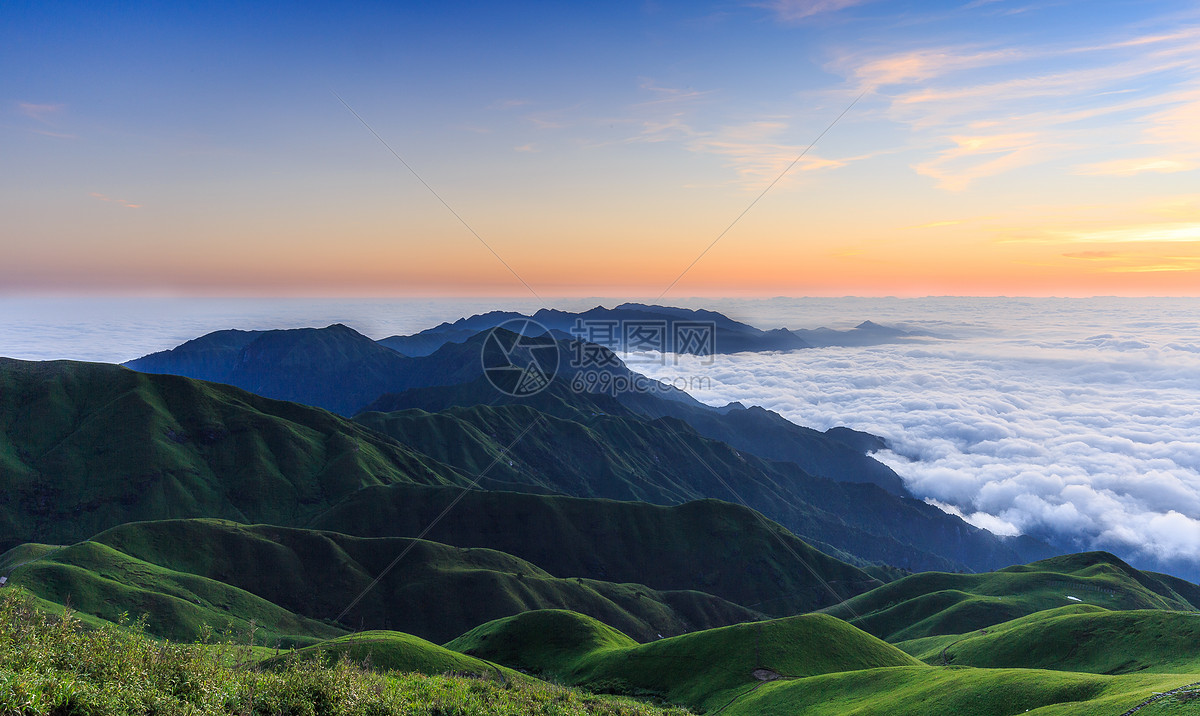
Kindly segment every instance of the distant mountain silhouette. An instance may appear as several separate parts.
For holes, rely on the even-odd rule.
[[[762,330],[713,311],[631,303],[625,303],[611,309],[600,306],[581,312],[569,312],[544,308],[531,315],[502,311],[494,311],[447,323],[407,336],[391,336],[378,342],[407,355],[417,356],[428,355],[446,342],[461,343],[479,331],[489,329],[515,319],[531,318],[546,328],[565,337],[582,335],[587,340],[589,328],[602,328],[607,324],[641,324],[655,322],[666,324],[669,331],[677,322],[710,323],[714,327],[713,352],[720,354],[743,352],[786,351],[814,347],[877,345],[933,336],[929,333],[908,331],[880,325],[868,320],[848,331],[825,328],[791,330],[784,328]],[[635,346],[625,344],[619,331],[614,337],[615,344],[604,344],[618,352]],[[697,350],[684,344],[675,345],[668,339],[672,352],[697,354]]]
[[[543,308],[530,316],[513,312],[495,311],[443,324],[410,336],[393,336],[380,340],[381,344],[412,355],[423,355],[417,351],[432,351],[438,342],[460,342],[476,332],[489,329],[515,319],[530,318],[562,338],[573,337],[598,343],[619,352],[627,348],[634,350],[638,346],[626,343],[622,328],[660,324],[663,329],[663,342],[656,349],[684,353],[734,353],[738,352],[791,350],[810,347],[808,343],[785,330],[765,331],[731,319],[717,312],[628,303],[610,309],[600,306],[578,313]],[[713,328],[711,348],[706,351],[675,341],[674,328],[677,324],[694,323],[707,324]],[[600,340],[601,335],[612,340]]]
[[[258,331],[220,331],[189,341],[174,349],[153,354],[125,363],[127,367],[144,373],[171,374],[233,385],[266,397],[314,405],[347,415],[379,395],[379,386],[408,387],[395,379],[406,372],[407,358],[339,323],[322,329],[305,329]]]
[[[385,394],[432,386],[449,386],[472,381],[485,375],[481,357],[488,332],[477,333],[462,343],[445,343],[428,356],[406,357],[338,323],[322,329],[297,329],[247,332],[241,331],[219,331],[185,343],[176,348],[129,361],[123,365],[143,373],[170,374],[230,384],[267,397],[313,405],[350,417]],[[598,346],[597,353],[603,360],[605,373],[623,377],[628,383],[635,377],[612,352]],[[655,383],[654,390],[658,398],[702,406],[682,390]],[[572,346],[565,340],[559,342],[560,375],[569,377],[577,370],[569,365]]]
[[[219,331],[185,343],[176,348],[129,361],[123,365],[143,373],[170,374],[230,384],[266,397],[321,407],[349,417],[384,393],[429,385],[448,385],[482,376],[479,346],[450,343],[440,347],[433,355],[414,359],[381,345],[346,326],[337,324],[319,329],[312,328],[262,331]]]
[[[868,320],[849,330],[836,330],[823,327],[812,329],[793,330],[792,333],[815,347],[858,347],[900,342],[914,339],[938,337],[931,333],[919,331],[908,331],[877,324]]]

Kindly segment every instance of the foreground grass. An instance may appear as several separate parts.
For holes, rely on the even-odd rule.
[[[107,625],[91,630],[69,615],[55,618],[37,609],[24,591],[10,588],[0,592],[0,714],[34,716],[133,714],[208,714],[324,716],[387,716],[512,715],[683,716],[684,710],[657,708],[633,701],[588,695],[530,680],[495,680],[447,675],[373,673],[345,658],[327,666],[318,660],[293,659],[269,670],[258,669],[254,652],[227,643],[175,644],[150,639],[134,627]]]

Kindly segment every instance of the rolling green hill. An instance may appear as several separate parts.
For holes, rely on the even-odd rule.
[[[1157,610],[1112,611],[1092,605],[1074,605],[1044,611],[967,634],[951,635],[897,644],[927,663],[994,668],[1034,668],[1102,674],[1119,674],[1143,671],[1154,673],[1200,673],[1200,614]]]
[[[0,359],[0,550],[25,542],[72,543],[124,522],[181,517],[217,517],[243,521],[296,525],[361,487],[399,482],[452,484],[466,481],[455,470],[360,426],[319,409],[270,400],[230,387],[171,376],[146,375],[112,365],[62,361],[39,363]]]
[[[429,675],[448,674],[467,675],[500,680],[533,681],[514,670],[460,653],[405,633],[390,631],[366,631],[334,638],[305,647],[285,655],[274,656],[260,662],[265,668],[278,668],[294,660],[314,660],[326,666],[332,666],[342,659],[348,659],[381,672],[421,673]]]
[[[502,663],[509,663],[589,689],[640,695],[651,695],[690,707],[713,710],[768,679],[791,678],[879,667],[916,666],[920,663],[903,652],[835,618],[817,614],[712,629],[639,645],[635,645],[581,615],[558,612],[532,612],[482,625],[447,644],[448,648]]]
[[[34,596],[51,604],[68,605],[82,615],[114,623],[122,621],[122,614],[133,619],[146,614],[149,633],[177,641],[189,642],[198,638],[206,625],[218,631],[248,632],[252,619],[259,630],[261,643],[306,644],[345,633],[345,629],[299,615],[251,592],[212,578],[173,569],[131,556],[100,542],[83,542],[55,551],[46,557],[16,569],[11,579],[13,585],[24,587]]]
[[[471,475],[502,454],[503,458],[488,475],[490,488],[551,491],[578,497],[600,497],[668,504],[708,498],[745,503],[803,538],[870,562],[881,562],[912,570],[969,571],[969,567],[999,567],[1023,561],[1014,545],[919,500],[898,496],[867,482],[839,482],[810,475],[793,463],[765,460],[700,435],[681,419],[591,414],[582,406],[571,419],[546,414],[528,405],[476,405],[429,413],[419,410],[360,414],[355,420]],[[567,401],[562,391],[551,390],[554,401]]]
[[[1147,674],[1110,676],[1029,669],[994,669],[902,667],[832,673],[803,679],[774,681],[742,696],[721,713],[725,716],[760,716],[764,714],[802,714],[806,716],[928,716],[933,713],[960,716],[1009,716],[1028,713],[1034,716],[1118,716],[1150,697],[1200,680],[1197,676]],[[1195,704],[1178,704],[1163,712],[1147,709],[1140,714],[1169,713],[1194,713]]]
[[[17,569],[11,580],[39,597],[113,621],[120,612],[149,613],[148,632],[177,639],[193,639],[203,623],[219,627],[230,621],[242,628],[253,618],[272,637],[332,637],[347,628],[392,629],[442,642],[486,621],[534,609],[568,608],[591,615],[643,640],[752,619],[759,614],[709,594],[687,591],[657,591],[644,586],[578,578],[556,578],[531,563],[492,549],[454,547],[434,542],[394,538],[360,538],[334,533],[203,519],[132,523],[115,528]],[[363,591],[365,596],[337,628],[330,623]],[[406,557],[384,576],[388,564],[407,549]],[[375,588],[365,591],[379,575],[384,575]]]
[[[1045,610],[1072,604],[1074,596],[1082,602],[1116,610],[1154,609],[1192,611],[1198,608],[1153,573],[1140,572],[1109,553],[1092,552],[1063,556],[983,574],[920,573],[897,580],[824,611],[847,620],[866,631],[893,643],[934,636],[966,633]]]
[[[462,384],[416,388],[397,394],[384,395],[366,407],[364,412],[388,413],[411,409],[439,412],[456,407],[465,408],[480,405],[522,405],[561,418],[573,420],[599,415],[639,418],[645,420],[672,417],[687,423],[696,433],[766,459],[794,463],[808,473],[838,481],[874,483],[895,494],[907,494],[902,481],[894,471],[867,455],[868,450],[883,449],[882,439],[840,427],[824,433],[794,424],[778,414],[756,406],[748,408],[736,403],[720,408],[707,406],[674,389],[647,382],[645,391],[586,392],[573,383],[568,369],[541,391],[531,396],[515,397],[501,394],[483,377]],[[618,362],[612,373],[623,378],[635,375]],[[569,344],[564,344],[562,350],[569,351]]]
[[[599,652],[622,651],[638,646],[638,642],[621,632],[591,617],[567,610],[537,610],[492,621],[481,625],[447,643],[446,647],[462,654],[473,654],[529,672],[554,675],[571,673],[580,669],[588,658]]]
[[[500,492],[471,491],[463,495],[458,489],[400,485],[364,489],[314,520],[311,527],[366,536],[417,536],[457,498],[462,500],[439,521],[427,538],[461,547],[487,546],[524,559],[559,577],[576,577],[617,582],[640,582],[659,590],[697,589],[772,615],[789,615],[828,605],[881,584],[862,571],[817,551],[776,524],[765,521],[745,508],[714,500],[703,500],[670,507],[641,503]]]

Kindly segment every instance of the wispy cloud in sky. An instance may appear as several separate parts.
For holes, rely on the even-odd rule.
[[[864,4],[873,0],[771,0],[767,2],[748,3],[752,6],[768,9],[774,12],[780,21],[791,23],[803,21],[814,16],[837,12],[855,6]]]
[[[1131,159],[1120,159],[1083,165],[1078,168],[1078,173],[1083,175],[1106,176],[1132,176],[1148,172],[1165,173],[1173,173],[1183,171],[1190,171],[1197,168],[1197,163],[1190,159],[1182,159],[1172,156],[1160,156],[1156,157],[1142,157]]]
[[[60,112],[66,106],[63,104],[45,104],[22,102],[18,102],[18,111],[25,116],[40,121],[45,121],[51,116]]]
[[[808,146],[797,142],[796,131],[790,116],[769,116],[733,124],[710,126],[711,116],[702,112],[701,101],[715,94],[714,90],[683,89],[659,86],[651,80],[643,79],[639,89],[653,94],[652,99],[635,103],[628,110],[630,118],[622,122],[638,127],[637,134],[627,138],[625,142],[676,142],[688,151],[717,157],[736,174],[732,179],[747,189],[758,190],[775,180],[794,162],[791,173],[840,168],[865,156],[830,158],[812,149],[797,162]]]
[[[775,179],[804,152],[806,146],[780,142],[779,135],[789,128],[785,122],[762,120],[731,127],[724,127],[714,132],[695,137],[688,143],[688,148],[694,151],[717,155],[725,159],[736,171],[740,179],[748,189],[760,189]],[[842,160],[826,158],[810,151],[791,169],[795,173],[825,169],[834,169],[845,166],[851,159]]]
[[[135,209],[142,208],[141,204],[133,203],[123,199],[117,199],[111,198],[102,193],[92,192],[88,195],[101,201],[111,203],[128,208]]]
[[[502,110],[512,109],[528,105],[531,102],[527,99],[513,98],[498,100],[489,105],[489,109]]]
[[[859,82],[863,88],[875,89],[882,86],[919,83],[963,71],[1024,59],[1024,52],[1017,49],[1009,49],[982,51],[965,50],[960,48],[934,47],[914,50],[867,59],[852,56],[838,60],[833,64],[848,70]]]
[[[1200,242],[1200,223],[1168,223],[1163,224],[1113,228],[1091,231],[1079,231],[1066,233],[1065,237],[1071,240],[1085,243],[1178,242]]]
[[[935,158],[912,166],[916,172],[936,179],[940,187],[952,191],[959,191],[967,188],[974,181],[980,178],[994,176],[1016,168],[1032,165],[1044,160],[1056,149],[1051,144],[1040,140],[1038,133],[1029,132],[1015,134],[965,135],[954,135],[946,138],[955,146],[940,150]]]
[[[77,135],[69,132],[64,132],[56,127],[59,123],[55,121],[67,106],[61,103],[42,103],[18,102],[16,106],[18,113],[28,119],[33,120],[36,124],[23,127],[25,131],[44,136],[62,139],[78,139]]]
[[[887,103],[887,117],[910,130],[914,146],[935,154],[912,165],[915,171],[935,179],[941,188],[959,192],[980,179],[1055,160],[1088,157],[1092,161],[1077,162],[1080,174],[1130,176],[1144,172],[1191,171],[1200,152],[1200,103],[1193,88],[1200,77],[1200,29],[1190,28],[1166,33],[1133,33],[1107,41],[1001,47],[945,45],[909,48],[896,52],[850,54],[834,60],[830,67],[866,87],[879,90]],[[1120,158],[1129,145],[1152,144],[1160,148],[1153,154]],[[1099,120],[1109,123],[1100,131]]]
[[[941,220],[917,225],[901,227],[901,230],[938,228],[953,226],[958,226],[967,222],[963,220]]]
[[[690,88],[681,88],[660,86],[650,79],[643,77],[639,85],[640,89],[652,93],[652,98],[641,102],[637,106],[646,107],[657,105],[687,103],[712,94],[713,90],[698,90]]]

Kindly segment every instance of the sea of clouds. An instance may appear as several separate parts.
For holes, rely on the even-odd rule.
[[[1065,550],[1107,549],[1139,565],[1200,580],[1200,299],[690,299],[672,304],[715,309],[762,328],[849,328],[863,320],[937,333],[941,338],[863,348],[820,348],[785,353],[722,355],[712,364],[684,355],[661,366],[636,366],[656,378],[687,378],[697,398],[714,405],[736,400],[773,409],[799,424],[823,429],[841,424],[886,437],[892,450],[876,455],[902,475],[912,493],[998,534],[1027,533],[1046,538]],[[122,362],[222,328],[265,329],[345,323],[374,338],[417,331],[440,322],[493,309],[536,311],[534,301],[492,300],[34,299],[0,298],[0,355],[33,360],[60,358]],[[574,299],[553,305],[576,311],[613,300]]]
[[[1106,549],[1144,567],[1166,570],[1197,580],[1200,567],[1200,300],[1022,300],[947,299],[869,303],[854,306],[879,314],[855,316],[895,325],[933,329],[952,338],[861,348],[819,348],[783,353],[722,355],[711,366],[690,355],[648,372],[659,377],[706,375],[712,380],[695,396],[713,405],[735,400],[772,409],[800,424],[822,429],[841,424],[885,437],[892,449],[876,456],[898,472],[915,495],[998,534],[1033,533],[1065,549]],[[771,311],[744,307],[744,313],[792,327],[812,327],[812,305],[792,315],[778,302]],[[846,328],[846,317],[833,316],[836,304],[822,318]]]

